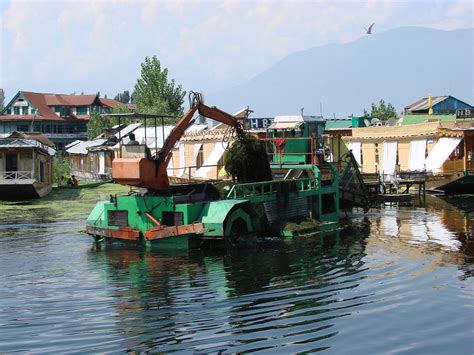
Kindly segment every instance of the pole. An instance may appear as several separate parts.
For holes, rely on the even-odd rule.
[[[121,117],[119,116],[118,128],[119,130],[119,157],[122,158],[122,149],[121,132]]]
[[[164,118],[165,117],[161,116],[161,120],[162,132],[162,143],[163,141],[162,145],[163,145],[165,141],[165,137],[164,122]]]
[[[158,141],[157,132],[157,118],[155,115],[154,119],[154,123],[155,139],[155,158],[157,154],[157,139]]]
[[[144,116],[144,127],[145,125],[144,130],[145,130],[144,134],[145,140],[145,146],[147,143],[147,118],[148,117]]]

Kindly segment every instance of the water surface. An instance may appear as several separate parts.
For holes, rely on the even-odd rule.
[[[323,351],[327,353],[438,353],[465,354],[474,352],[474,301],[472,224],[474,205],[471,198],[433,199],[426,208],[389,207],[371,211],[366,217],[356,212],[343,224],[343,229],[335,233],[294,238],[281,243],[270,240],[254,249],[224,252],[209,250],[177,255],[127,248],[97,247],[89,236],[82,233],[87,212],[101,193],[106,197],[115,187],[104,187],[55,204],[54,195],[43,207],[41,202],[19,205],[5,203],[0,208],[0,352],[114,352],[118,351],[189,352],[258,352],[286,353]]]

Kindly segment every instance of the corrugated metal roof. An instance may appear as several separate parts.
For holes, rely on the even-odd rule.
[[[174,127],[170,125],[166,125],[162,127],[160,126],[156,127],[156,137],[155,134],[155,127],[146,127],[146,140],[145,137],[145,131],[144,127],[137,129],[134,133],[137,141],[141,144],[146,144],[150,148],[154,148],[156,147],[161,148],[165,139],[169,136],[169,134]],[[162,135],[164,130],[164,136]]]
[[[55,146],[53,142],[39,132],[33,132],[15,131],[7,138],[21,138],[32,139],[40,142],[45,145],[50,147],[54,147]]]
[[[136,130],[136,129],[142,125],[141,123],[134,123],[128,125],[114,135],[118,138],[117,139],[119,138],[119,134],[120,132],[120,137],[124,138],[123,137],[131,133]]]
[[[55,156],[56,150],[51,147],[46,145],[39,141],[33,139],[23,138],[5,138],[0,140],[0,148],[38,148],[42,149],[47,152],[50,156]]]
[[[99,138],[101,139],[97,139],[90,141],[83,141],[66,150],[67,154],[80,154],[85,155],[88,153],[87,148],[92,147],[96,147],[101,145],[108,141],[105,139]]]
[[[411,111],[428,110],[429,108],[428,102],[428,98],[423,98],[405,107],[406,110]],[[433,96],[432,99],[432,106],[433,106],[447,99],[450,96]]]
[[[82,140],[76,140],[66,145],[65,148],[68,149],[76,145],[77,144],[82,142]]]

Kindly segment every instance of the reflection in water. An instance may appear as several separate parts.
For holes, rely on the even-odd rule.
[[[140,344],[126,344],[134,349],[165,351],[181,350],[246,352],[278,347],[283,351],[312,351],[330,346],[318,344],[323,340],[337,335],[333,320],[351,314],[351,308],[366,303],[366,295],[350,295],[360,282],[359,272],[363,271],[364,244],[369,229],[365,225],[315,239],[299,238],[292,243],[267,245],[257,250],[235,251],[220,255],[167,256],[147,251],[111,248],[100,251],[92,251],[90,257],[93,263],[108,262],[107,281],[114,286],[125,284],[132,285],[124,290],[118,286],[115,296],[121,325],[130,338],[135,339],[139,334],[142,339]]]
[[[170,255],[144,250],[106,246],[98,249],[87,235],[81,234],[82,220],[29,225],[14,223],[0,226],[0,352],[25,351],[54,353],[72,350],[86,352],[148,351],[157,352],[253,352],[258,350],[276,353],[312,352],[359,353],[413,352],[430,353],[471,353],[474,309],[472,221],[474,211],[464,199],[460,208],[456,201],[435,199],[425,208],[388,207],[370,212],[367,217],[354,213],[341,230],[332,234],[293,238],[280,243],[269,240],[255,249],[223,251],[199,251],[182,255]]]

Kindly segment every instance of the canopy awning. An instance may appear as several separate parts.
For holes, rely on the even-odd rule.
[[[433,149],[428,156],[425,161],[426,171],[431,171],[435,172],[440,170],[441,167],[460,142],[462,138],[441,137],[436,144]]]
[[[213,150],[209,156],[205,161],[202,167],[199,168],[196,172],[195,176],[198,177],[203,178],[207,178],[208,176],[207,175],[212,168],[217,165],[218,162],[223,155],[228,145],[228,142],[224,142],[218,141],[220,142],[216,142]]]
[[[385,141],[383,144],[383,148],[381,168],[381,173],[384,175],[390,175],[394,174],[395,170],[396,163],[397,157],[397,141]]]
[[[361,163],[361,142],[349,142],[347,145],[348,149],[351,150],[353,155],[360,167]]]
[[[302,124],[302,122],[274,122],[267,128],[270,129],[286,129],[290,130],[291,129],[295,129],[299,128]]]
[[[409,153],[409,162],[408,169],[411,171],[421,171],[425,168],[424,164],[426,155],[426,139],[421,140],[415,140],[410,142]]]

